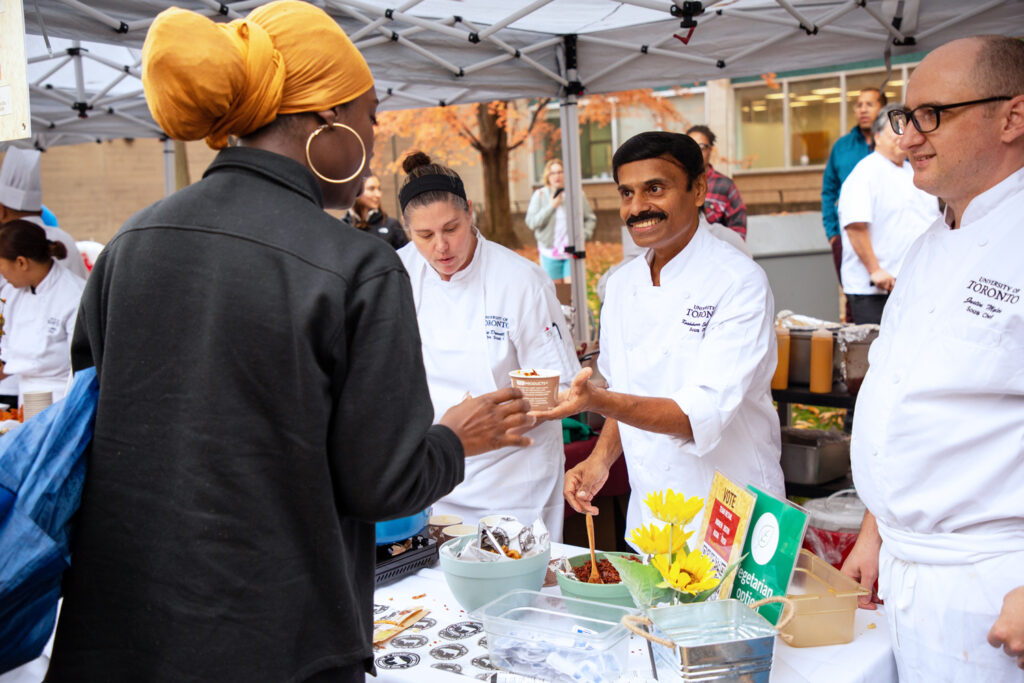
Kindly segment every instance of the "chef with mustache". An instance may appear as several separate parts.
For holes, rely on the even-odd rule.
[[[649,492],[671,488],[687,495],[707,496],[716,469],[738,484],[752,484],[773,495],[784,497],[779,421],[770,396],[770,382],[777,361],[773,297],[764,271],[744,254],[711,235],[701,212],[708,186],[700,147],[687,135],[665,132],[644,132],[627,140],[613,156],[613,172],[621,200],[620,214],[635,243],[646,250],[644,258],[635,258],[610,276],[601,317],[599,370],[609,383],[607,390],[591,383],[589,367],[579,373],[554,409],[533,414],[544,420],[591,410],[608,418],[591,456],[565,474],[564,496],[576,511],[598,514],[592,500],[607,479],[611,465],[624,454],[632,490],[627,513],[627,530],[653,521],[642,501]]]

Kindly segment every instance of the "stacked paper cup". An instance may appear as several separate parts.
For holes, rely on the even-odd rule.
[[[40,392],[27,392],[23,394],[23,419],[27,420],[44,410],[52,404],[52,392],[48,391],[42,391]]]

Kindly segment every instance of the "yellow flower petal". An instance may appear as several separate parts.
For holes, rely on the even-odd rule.
[[[673,553],[680,551],[694,532],[685,532],[677,528],[671,534],[672,549],[669,548],[670,526],[659,528],[652,524],[632,529],[630,540],[644,554],[653,555]]]
[[[653,558],[651,562],[670,586],[676,590],[696,595],[701,592],[715,587],[719,584],[719,580],[715,575],[712,561],[703,555],[698,549],[688,554],[678,554],[673,563],[669,565],[667,555],[660,555]]]
[[[676,494],[671,488],[664,492],[651,492],[645,497],[644,502],[650,510],[653,517],[663,522],[685,526],[703,509],[703,500],[695,495],[687,499],[684,494]]]

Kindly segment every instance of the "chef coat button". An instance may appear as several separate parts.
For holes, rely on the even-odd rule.
[[[980,247],[984,247],[988,244],[988,240],[987,239],[983,239],[978,242],[978,246]]]
[[[892,380],[893,384],[898,384],[901,380],[901,376],[898,373],[893,375]]]
[[[662,469],[667,472],[670,470],[670,466],[667,462],[662,465]]]
[[[879,451],[877,448],[873,448],[872,451],[872,455],[876,457],[879,455]]]
[[[935,306],[933,305],[934,306],[930,306],[928,310],[928,313],[931,314],[935,312]]]

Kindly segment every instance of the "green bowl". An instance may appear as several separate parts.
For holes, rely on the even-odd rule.
[[[627,588],[623,583],[615,584],[593,584],[573,580],[566,577],[560,572],[556,572],[557,581],[563,596],[631,608],[636,607],[635,601]],[[570,565],[575,568],[585,564],[590,560],[589,552],[569,558]],[[636,555],[636,553],[608,552],[595,552],[598,561],[609,556],[623,556]]]
[[[440,565],[452,594],[466,612],[471,612],[512,590],[519,589],[539,591],[543,584],[550,556],[550,548],[543,553],[513,561],[484,562],[459,560],[447,555],[445,549],[450,546],[456,550],[475,539],[474,535],[451,539],[442,545],[439,557]]]

